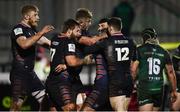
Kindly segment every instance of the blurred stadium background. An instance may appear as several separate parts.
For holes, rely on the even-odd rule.
[[[56,32],[60,32],[61,25],[66,19],[75,17],[75,13],[78,8],[88,8],[93,14],[93,20],[92,25],[90,29],[91,33],[95,34],[97,29],[97,24],[100,19],[104,17],[110,17],[115,6],[116,7],[121,0],[0,0],[0,88],[1,92],[0,99],[0,110],[7,110],[9,106],[9,98],[10,92],[9,81],[8,81],[12,58],[11,53],[11,47],[10,49],[11,42],[9,36],[11,30],[13,26],[19,22],[21,16],[20,15],[21,7],[26,4],[34,4],[38,6],[40,10],[40,19],[39,28],[47,24],[52,24],[56,29],[52,34]],[[131,36],[137,43],[141,43],[140,36],[140,32],[146,27],[152,27],[156,29],[158,34],[159,39],[163,46],[171,52],[180,44],[180,0],[129,0],[129,4],[130,3],[134,9],[135,15],[135,19],[133,23],[131,32]],[[84,84],[93,84],[93,78],[95,74],[95,70],[93,64],[89,67],[85,66],[81,74],[81,78],[83,79]],[[28,110],[32,107],[28,107],[23,107]],[[49,39],[53,35],[47,35]],[[48,56],[48,51],[46,51],[46,55]]]

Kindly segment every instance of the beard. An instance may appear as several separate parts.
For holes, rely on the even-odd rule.
[[[38,26],[38,25],[37,21],[35,21],[29,20],[28,24],[32,27],[33,27],[33,28]]]
[[[70,38],[76,41],[78,41],[78,40],[80,36],[78,36],[73,33],[70,35]]]
[[[99,30],[99,34],[101,34],[106,33],[108,37],[111,36],[110,33],[107,28],[103,28],[105,29]]]

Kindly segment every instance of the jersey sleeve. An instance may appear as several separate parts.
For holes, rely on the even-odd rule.
[[[75,55],[76,51],[76,46],[74,42],[67,40],[65,43],[64,51],[65,55],[65,56],[70,55]]]
[[[17,27],[13,29],[14,39],[16,39],[20,37],[21,36],[25,36],[24,32],[22,27]]]
[[[84,49],[84,53],[87,55],[88,54],[98,53],[102,51],[105,47],[106,41],[104,40],[100,41],[99,41],[94,44],[95,45],[88,46]]]

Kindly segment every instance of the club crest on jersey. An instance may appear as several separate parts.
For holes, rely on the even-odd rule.
[[[59,45],[59,42],[55,41],[53,41],[52,44],[56,46]]]
[[[68,44],[68,51],[73,52],[75,52],[75,44]]]
[[[22,28],[18,28],[14,29],[15,36],[16,35],[23,34]]]

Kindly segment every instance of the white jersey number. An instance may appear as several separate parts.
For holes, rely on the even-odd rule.
[[[56,49],[51,48],[50,50],[51,62],[52,62],[54,56],[56,51]]]
[[[160,66],[158,66],[162,63],[161,62],[159,59],[150,57],[150,58],[147,59],[147,60],[149,64],[149,74],[151,75],[152,74],[156,74],[156,75],[160,73]]]
[[[129,60],[128,53],[129,55],[129,48],[125,47],[123,48],[115,48],[115,51],[117,51],[117,61],[124,61]],[[124,53],[124,55],[121,54]]]

